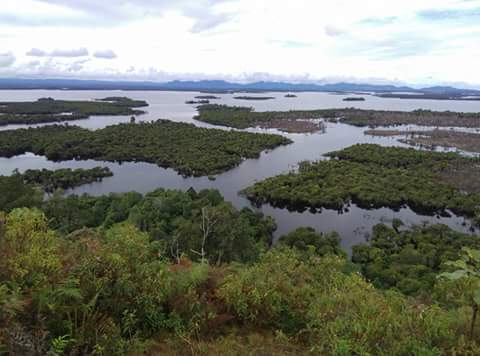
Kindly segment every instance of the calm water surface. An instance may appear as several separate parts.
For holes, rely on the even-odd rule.
[[[142,163],[117,163],[88,160],[84,161],[51,162],[44,157],[27,154],[8,159],[0,157],[0,174],[7,175],[15,169],[22,171],[28,169],[89,168],[97,166],[108,166],[115,175],[100,182],[80,187],[70,192],[78,194],[84,193],[99,195],[114,192],[136,191],[145,193],[160,187],[186,190],[191,187],[195,189],[216,188],[238,208],[251,205],[238,192],[259,180],[287,172],[295,168],[300,161],[321,159],[324,153],[344,148],[356,143],[375,143],[386,146],[403,146],[393,137],[373,137],[364,135],[364,129],[342,124],[327,123],[325,133],[305,134],[282,134],[292,139],[295,143],[262,154],[259,159],[244,161],[239,167],[219,175],[214,182],[205,178],[183,178],[171,169],[164,169],[152,164]],[[320,231],[326,232],[336,230],[342,237],[342,244],[346,249],[367,238],[372,226],[380,222],[388,222],[398,217],[408,224],[433,223],[437,222],[444,223],[459,231],[469,231],[471,225],[463,218],[454,216],[448,217],[425,216],[414,213],[410,208],[404,208],[397,212],[387,208],[366,210],[353,206],[345,213],[325,209],[320,213],[294,212],[265,205],[260,210],[276,219],[278,226],[276,237],[291,231],[300,226],[311,226]],[[251,106],[258,111],[277,110],[312,109],[354,107],[366,109],[402,110],[428,109],[442,111],[480,112],[480,102],[390,99],[366,96],[366,102],[342,102],[345,96],[322,93],[298,93],[296,98],[284,98],[284,93],[268,93],[277,99],[265,101],[255,101],[235,100],[231,94],[218,94],[222,99],[213,101],[221,104]],[[144,109],[148,113],[137,117],[137,121],[149,121],[161,118],[192,123],[198,126],[214,127],[192,119],[196,114],[195,106],[184,103],[200,93],[185,92],[119,91],[72,91],[23,90],[19,91],[0,91],[0,101],[24,101],[47,97],[71,100],[88,100],[110,96],[126,96],[147,101],[150,106]],[[69,122],[90,129],[96,129],[122,122],[129,122],[130,116],[97,116],[89,119]],[[27,125],[8,125],[0,130],[21,128]],[[270,132],[275,130],[248,129],[249,131]]]

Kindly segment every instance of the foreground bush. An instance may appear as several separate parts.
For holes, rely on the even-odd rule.
[[[357,273],[352,273],[345,258],[323,249],[304,248],[299,251],[288,247],[276,248],[245,264],[238,262],[209,264],[206,258],[193,263],[185,256],[172,260],[162,242],[126,221],[96,230],[84,229],[65,236],[50,229],[43,213],[33,209],[15,209],[7,215],[0,215],[0,352],[15,355],[68,355],[179,354],[241,355],[246,354],[406,355],[476,354],[480,352],[475,339],[464,336],[470,324],[469,310],[453,307],[448,310],[435,305],[423,305],[396,292],[378,290]],[[310,246],[310,233],[303,241]]]

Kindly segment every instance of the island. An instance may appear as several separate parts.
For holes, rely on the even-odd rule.
[[[480,113],[470,113],[446,111],[441,112],[428,110],[400,111],[374,110],[367,110],[352,108],[344,109],[328,109],[311,111],[316,115],[320,115],[332,122],[339,122],[361,127],[369,126],[370,127],[404,125],[413,125],[439,127],[457,127],[476,128],[480,127]]]
[[[296,98],[297,96],[297,95],[289,93],[283,96],[286,98]]]
[[[109,167],[95,167],[90,169],[73,169],[67,168],[55,170],[46,170],[48,169],[35,170],[31,169],[27,170],[22,174],[15,172],[13,173],[20,176],[26,184],[37,186],[40,186],[46,193],[52,193],[59,189],[65,190],[96,182],[100,182],[105,178],[114,176]]]
[[[172,168],[186,176],[205,176],[218,174],[237,166],[246,158],[257,158],[262,151],[292,143],[288,138],[278,135],[209,129],[197,127],[192,124],[174,122],[166,120],[159,120],[153,122],[120,124],[93,131],[75,126],[56,125],[34,128],[0,131],[0,156],[10,157],[28,152],[46,156],[49,160],[60,161],[78,159],[84,160],[89,159],[120,162],[132,161],[152,163],[167,168]]]
[[[208,100],[189,100],[184,103],[188,104],[208,104],[211,102]]]
[[[215,100],[220,99],[222,98],[214,95],[199,95],[194,97],[196,98],[194,99],[198,99]]]
[[[448,214],[447,210],[466,217],[474,219],[480,225],[480,184],[478,178],[480,171],[479,159],[467,158],[454,153],[429,152],[397,147],[384,147],[372,144],[358,144],[343,150],[326,154],[332,159],[313,162],[301,162],[297,171],[270,178],[257,183],[243,191],[247,198],[258,205],[269,203],[274,206],[285,207],[292,210],[318,209],[327,208],[341,211],[348,208],[350,203],[368,209],[386,207],[397,209],[406,206],[419,213],[426,214]]]
[[[359,101],[363,101],[367,100],[363,97],[347,97],[342,99],[344,101],[350,102]]]
[[[262,101],[275,99],[275,97],[263,96],[234,96],[233,98],[237,100],[245,100],[258,101]]]
[[[325,126],[322,119],[322,113],[313,111],[263,112],[256,112],[252,107],[231,106],[212,104],[210,105],[204,105],[197,108],[199,113],[195,118],[196,120],[215,125],[230,127],[241,129],[252,127],[258,127],[266,129],[277,129],[284,132],[293,133],[311,133],[325,130]]]
[[[479,101],[480,97],[478,94],[475,96],[466,96],[462,94],[452,93],[428,93],[424,92],[422,93],[414,93],[410,94],[392,93],[376,94],[376,96],[384,98],[406,99],[423,100],[452,100],[456,101],[460,100],[465,101]]]
[[[144,101],[138,100],[134,100],[124,97],[110,97],[91,101],[76,101],[58,100],[51,98],[42,98],[32,102],[0,102],[0,125],[19,124],[32,124],[58,122],[78,120],[87,118],[91,116],[104,115],[140,115],[145,112],[136,108],[147,106],[149,105]]]

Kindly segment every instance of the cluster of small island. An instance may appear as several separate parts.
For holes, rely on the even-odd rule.
[[[477,323],[480,258],[480,239],[474,234],[457,231],[443,224],[409,226],[399,219],[374,225],[369,241],[358,241],[349,252],[341,248],[341,236],[335,232],[321,234],[306,225],[274,239],[276,220],[255,210],[254,206],[268,204],[293,211],[319,213],[326,209],[347,212],[353,205],[366,209],[389,208],[394,211],[407,207],[420,214],[445,216],[453,213],[472,223],[473,230],[480,225],[480,158],[453,153],[369,144],[359,144],[329,153],[313,162],[300,162],[294,170],[258,181],[240,192],[255,205],[251,208],[237,209],[216,190],[172,190],[161,188],[146,194],[131,192],[97,196],[64,194],[73,188],[110,179],[114,173],[108,168],[16,171],[0,178],[0,349],[15,354],[126,354],[130,353],[201,354],[282,354],[389,355],[479,354],[480,336]],[[146,162],[173,169],[184,176],[211,177],[239,166],[243,160],[257,158],[263,152],[292,144],[296,134],[322,132],[329,125],[349,125],[363,128],[368,135],[400,137],[411,145],[455,147],[465,151],[480,152],[480,134],[445,129],[449,127],[480,128],[480,113],[335,109],[258,112],[249,107],[210,104],[216,95],[195,96],[198,113],[194,120],[237,130],[207,128],[166,120],[124,123],[93,130],[57,123],[98,115],[139,115],[146,102],[113,96],[93,101],[64,101],[47,98],[32,102],[1,103],[0,123],[51,123],[45,126],[0,131],[0,158],[32,153],[53,161],[86,160],[117,162]],[[289,134],[255,133],[241,130],[259,127]],[[414,125],[428,129],[410,131],[390,128],[397,125]],[[267,100],[273,98],[259,96],[241,100]],[[361,101],[362,97],[351,97],[349,101]]]

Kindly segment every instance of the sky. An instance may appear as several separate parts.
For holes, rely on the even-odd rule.
[[[117,80],[150,80],[155,81],[217,79],[244,82],[264,80],[298,82],[334,82],[341,81],[422,85],[427,84],[449,84],[480,88],[480,0],[181,0],[0,0],[0,77],[112,79]]]

